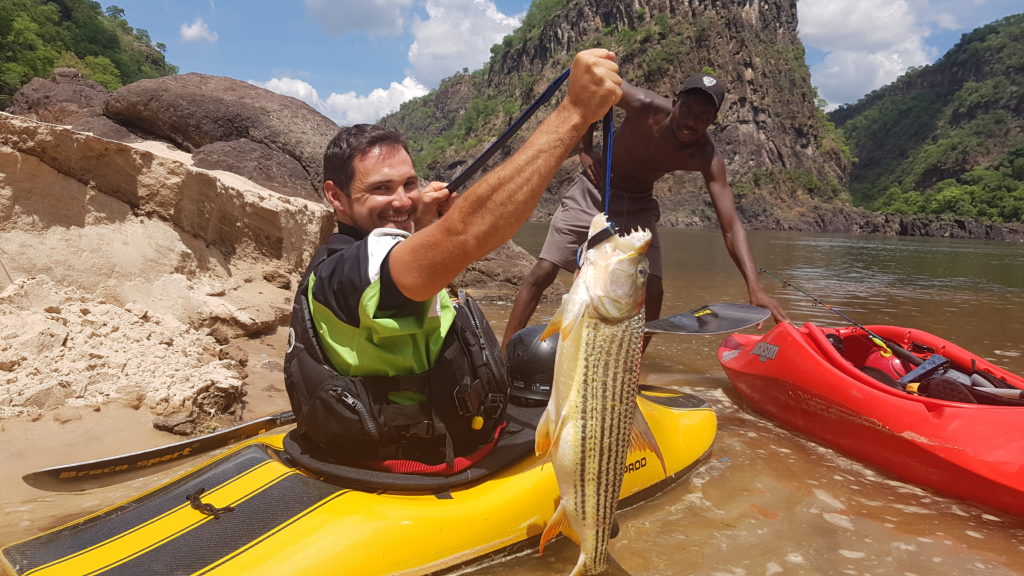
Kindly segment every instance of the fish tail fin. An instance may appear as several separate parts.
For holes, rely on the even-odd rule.
[[[633,421],[630,434],[630,451],[646,451],[653,452],[658,458],[663,469],[663,473],[667,475],[667,466],[663,455],[655,437],[638,404],[636,404],[634,412]]]
[[[581,554],[576,565],[574,567],[568,576],[585,576],[585,572],[586,568],[585,563],[586,558]]]

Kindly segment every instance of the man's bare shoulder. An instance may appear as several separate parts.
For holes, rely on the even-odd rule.
[[[630,84],[623,83],[623,97],[620,101],[619,106],[625,110],[631,112],[639,112],[651,114],[655,113],[671,111],[672,104],[671,100],[653,91]]]

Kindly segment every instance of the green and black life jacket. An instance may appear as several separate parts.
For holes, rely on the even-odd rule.
[[[433,366],[423,373],[397,376],[348,376],[339,373],[325,356],[315,331],[307,298],[310,276],[321,262],[356,242],[351,236],[333,233],[328,243],[320,247],[303,276],[294,300],[284,369],[287,392],[296,417],[298,442],[319,459],[342,463],[403,459],[433,464],[452,461],[494,441],[505,418],[508,395],[508,381],[504,361],[499,352],[497,339],[476,302],[468,296],[460,293],[454,322],[446,335],[440,352]],[[427,398],[423,402],[395,403],[395,397]]]

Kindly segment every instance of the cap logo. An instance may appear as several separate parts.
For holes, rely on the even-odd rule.
[[[709,76],[703,76],[703,82],[705,86],[709,87],[714,85],[718,82],[713,78]]]

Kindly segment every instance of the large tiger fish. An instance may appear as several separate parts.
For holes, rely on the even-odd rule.
[[[646,230],[619,234],[610,229],[603,213],[593,218],[583,262],[571,288],[541,338],[559,332],[551,397],[537,429],[536,453],[549,455],[561,494],[557,509],[541,536],[541,548],[561,532],[580,545],[580,556],[571,576],[601,574],[610,564],[621,569],[607,553],[630,446],[656,453],[664,466],[664,459],[636,402],[644,328],[644,297],[648,270],[646,252],[652,234]]]

